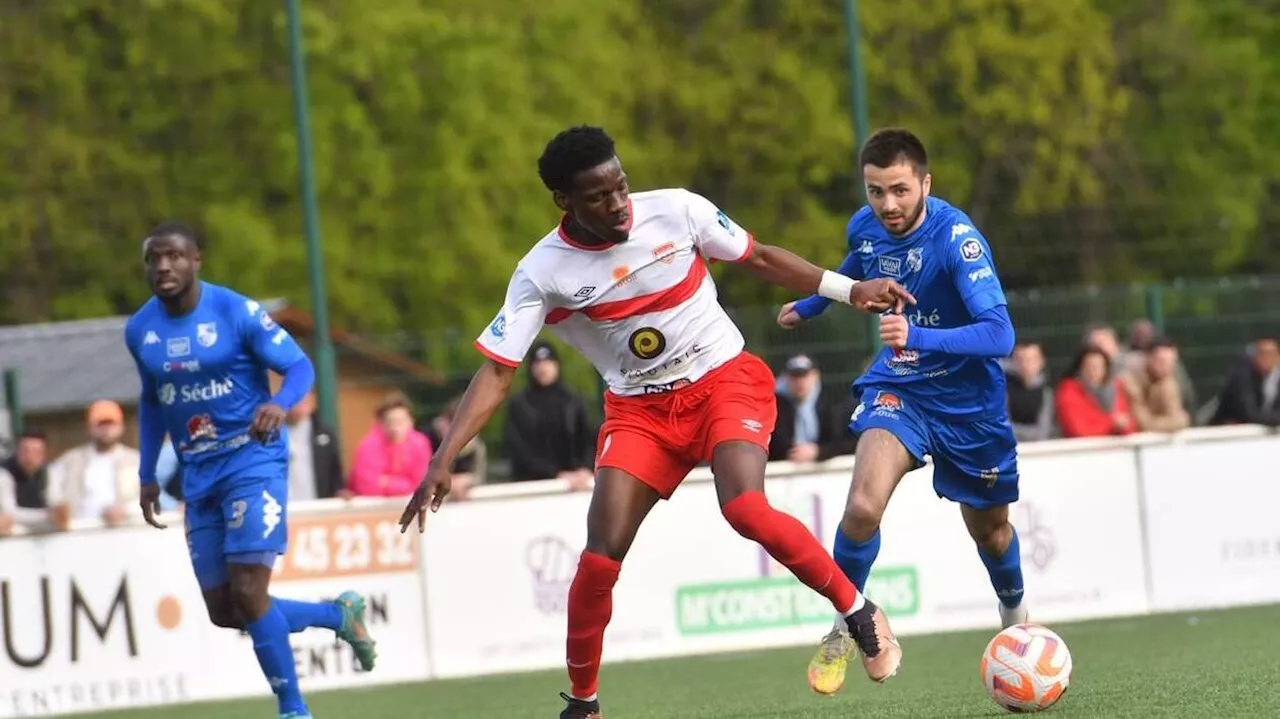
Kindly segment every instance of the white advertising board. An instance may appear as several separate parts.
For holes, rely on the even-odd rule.
[[[424,551],[431,645],[438,677],[563,666],[566,597],[586,535],[588,496],[566,494],[452,506],[431,518]],[[740,537],[720,517],[712,485],[692,482],[654,509],[627,557],[614,595],[614,615],[604,639],[606,661],[817,642],[834,616],[827,601],[801,585],[754,544]],[[1024,460],[1022,499],[1013,512],[1021,536],[1028,601],[1040,622],[1137,613],[1147,610],[1135,464],[1130,449]],[[929,467],[907,476],[884,518],[881,553],[868,587],[868,595],[887,609],[902,634],[998,625],[997,604],[985,571],[955,505],[933,495]],[[829,547],[843,510],[850,477],[842,472],[769,480],[768,491],[773,504],[799,518]]]
[[[1150,558],[1153,609],[1161,611],[1233,606],[1280,601],[1280,479],[1275,468],[1280,452],[1280,438],[1257,439],[1148,447],[1140,450]]]
[[[180,526],[162,532],[149,528],[127,528],[0,541],[0,606],[4,651],[0,661],[0,717],[41,716],[269,693],[246,635],[211,626],[191,570]],[[428,668],[417,540],[400,536],[391,517],[365,514],[290,517],[291,551],[278,566],[272,592],[295,599],[330,598],[349,587],[370,598],[370,623],[384,663],[371,674],[355,674],[351,653],[326,630],[311,630],[293,636],[295,658],[304,691],[378,682],[425,679]]]

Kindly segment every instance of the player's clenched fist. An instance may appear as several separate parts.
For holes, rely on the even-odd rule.
[[[788,330],[800,325],[804,320],[794,308],[797,303],[793,301],[783,305],[778,316],[777,321],[778,325],[783,328]]]
[[[881,316],[879,330],[880,339],[885,346],[894,349],[905,349],[909,332],[909,323],[905,316],[898,314],[887,314]]]
[[[854,285],[850,298],[850,303],[859,309],[870,312],[882,312],[892,308],[895,312],[900,312],[908,304],[915,304],[916,300],[907,289],[894,280],[886,278],[881,278],[859,282]]]

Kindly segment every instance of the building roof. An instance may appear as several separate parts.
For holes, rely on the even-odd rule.
[[[25,413],[40,413],[83,408],[94,400],[107,399],[129,405],[136,404],[140,388],[134,363],[124,345],[123,332],[127,317],[117,317],[0,327],[0,370],[16,369],[18,373],[19,401]],[[331,334],[335,343],[346,350],[393,369],[433,383],[442,381],[439,375],[420,363],[334,330]],[[313,322],[306,313],[278,299],[264,301],[263,305],[284,326],[310,334]],[[0,401],[4,396],[4,386],[0,382]]]

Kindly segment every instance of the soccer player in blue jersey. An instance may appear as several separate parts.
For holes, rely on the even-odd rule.
[[[181,224],[165,223],[155,228],[143,242],[143,259],[154,296],[126,323],[125,342],[136,362],[142,386],[139,403],[141,504],[146,522],[158,528],[160,489],[154,472],[166,432],[173,440],[183,467],[186,535],[193,567],[213,624],[249,633],[260,665],[278,701],[281,719],[309,719],[311,714],[301,697],[289,635],[310,627],[329,628],[350,645],[364,671],[373,668],[376,650],[364,622],[365,599],[351,591],[330,602],[301,602],[270,597],[268,587],[276,557],[285,553],[288,445],[280,430],[287,411],[309,391],[314,379],[313,365],[286,330],[280,328],[256,301],[199,279],[201,248],[195,233]],[[269,390],[268,369],[283,375],[282,387],[273,397]]]
[[[892,493],[906,473],[922,466],[926,454],[933,459],[935,493],[960,505],[962,517],[991,579],[1004,627],[1026,621],[1018,537],[1008,518],[1008,505],[1018,499],[1016,440],[1006,412],[1005,380],[997,360],[1012,353],[1014,332],[987,241],[962,211],[931,195],[926,149],[916,136],[903,129],[884,129],[870,136],[859,153],[868,204],[853,216],[847,226],[849,253],[838,272],[858,282],[887,276],[903,284],[918,302],[904,313],[887,312],[881,315],[879,333],[884,347],[852,389],[861,401],[851,418],[850,431],[858,437],[855,466],[845,511],[836,535],[833,555],[861,593],[880,547],[880,521]],[[809,666],[810,684],[817,693],[831,694],[841,687],[855,645],[839,621]],[[783,306],[778,323],[788,329],[825,311],[829,301],[817,295]],[[889,648],[900,662],[901,650],[890,636]]]

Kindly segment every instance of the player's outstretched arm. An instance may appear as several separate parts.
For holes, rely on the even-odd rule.
[[[458,406],[454,419],[442,438],[440,448],[433,454],[426,475],[406,506],[399,523],[403,534],[416,515],[420,533],[425,527],[425,513],[428,507],[434,512],[438,510],[451,487],[451,475],[450,468],[460,452],[486,426],[508,395],[517,367],[490,360],[486,361],[474,375]]]
[[[866,312],[881,312],[892,308],[899,312],[908,304],[915,304],[915,298],[896,281],[886,278],[860,282],[845,274],[825,270],[783,248],[758,243],[753,245],[749,255],[739,262],[749,271],[764,281],[784,287],[798,294],[815,294],[826,299],[852,305]]]
[[[778,324],[786,329],[790,329],[807,320],[812,319],[822,314],[833,301],[818,294],[813,294],[803,299],[787,303],[779,313]],[[857,253],[849,252],[836,272],[853,280],[858,281],[862,280],[860,262]]]

